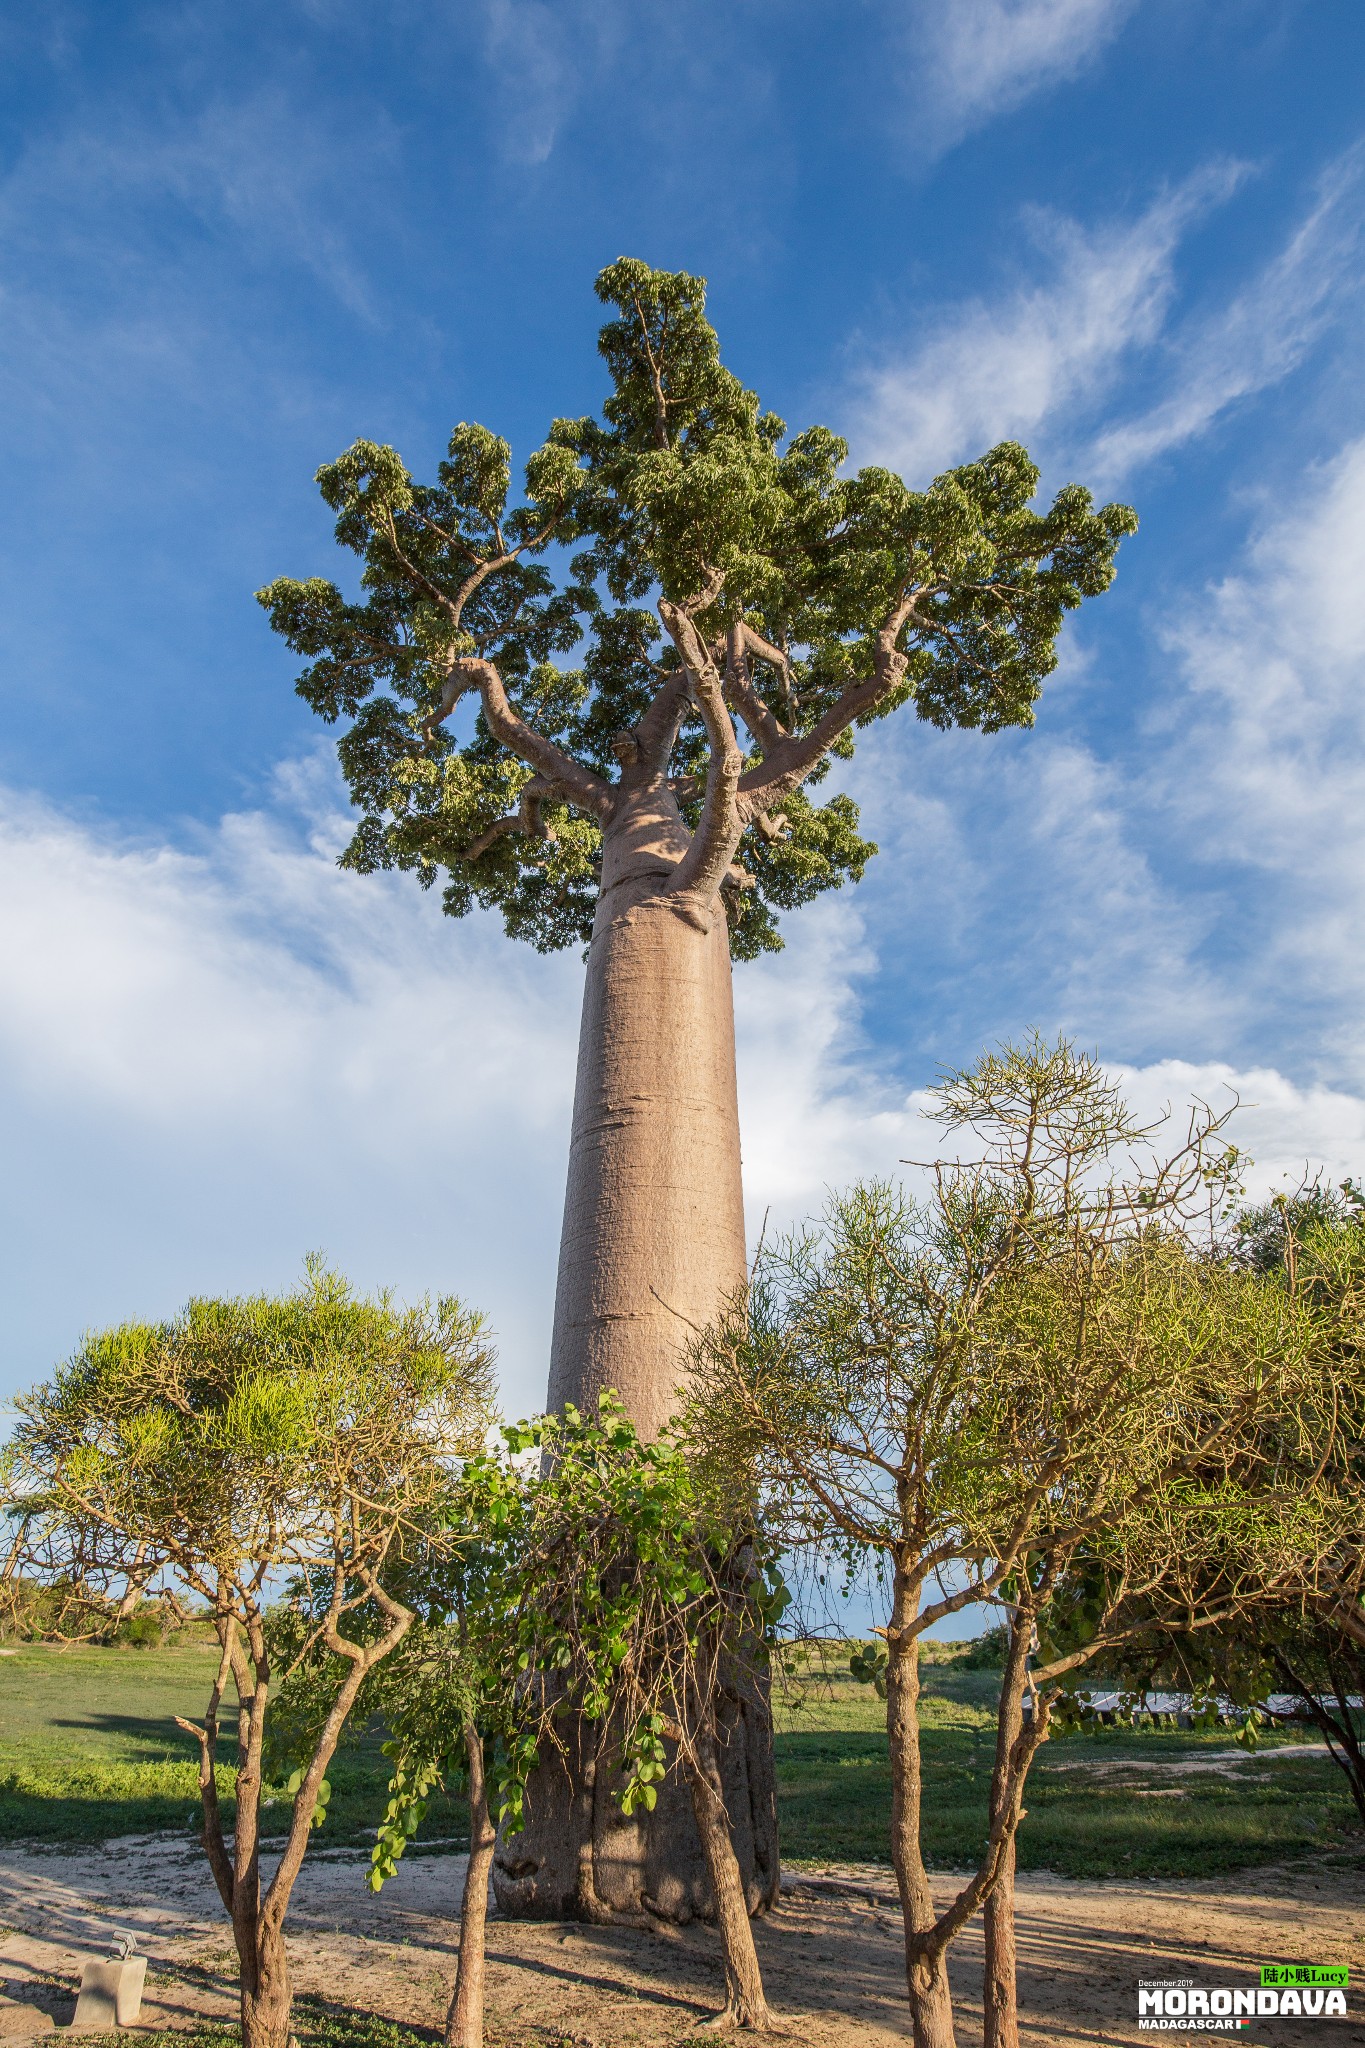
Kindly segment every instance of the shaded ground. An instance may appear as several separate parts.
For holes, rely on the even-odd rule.
[[[1020,1885],[1021,1988],[1026,2048],[1070,2048],[1077,2043],[1137,2040],[1136,1989],[1138,1977],[1189,1977],[1205,1985],[1253,1983],[1261,1961],[1347,1962],[1356,1978],[1346,2022],[1263,2021],[1237,2037],[1257,2045],[1365,2044],[1365,1877],[1357,1870],[1322,1863],[1313,1869],[1281,1868],[1212,1881],[1099,1884],[1035,1876]],[[231,1944],[200,1855],[184,1842],[144,1836],[77,1851],[0,1851],[0,1971],[9,2003],[0,2009],[0,2034],[70,2020],[80,1959],[103,1949],[115,1931],[134,1932],[151,1959],[145,2017],[151,2025],[183,2027],[233,2013]],[[555,2048],[572,2041],[608,2048],[681,2048],[720,2001],[721,1970],[714,1932],[707,1928],[655,1931],[495,1922],[490,1925],[490,2048]],[[408,1860],[377,1900],[364,1887],[364,1853],[336,1851],[311,1858],[300,1884],[292,1947],[297,1991],[428,2029],[440,2024],[454,1967],[454,1914],[464,1859],[435,1853]],[[884,1869],[848,1865],[796,1876],[778,1911],[758,1931],[770,1998],[811,2048],[877,2048],[909,2039],[902,1994],[899,1924]],[[963,2043],[980,2038],[980,1943],[974,1927],[956,1952],[954,1987]]]

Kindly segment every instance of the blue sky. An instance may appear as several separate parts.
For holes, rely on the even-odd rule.
[[[939,1067],[1008,1032],[1067,1029],[1123,1071],[1144,1110],[1235,1090],[1262,1186],[1313,1162],[1365,1169],[1365,410],[1360,282],[1365,205],[1365,15],[1352,0],[782,0],[431,0],[22,5],[0,4],[0,677],[0,1111],[5,1321],[0,1393],[43,1375],[89,1324],[169,1310],[193,1290],[285,1284],[318,1245],[364,1282],[456,1290],[488,1310],[502,1342],[508,1406],[532,1408],[542,1392],[582,966],[513,948],[489,920],[452,924],[403,880],[342,877],[332,863],[347,828],[326,735],[302,706],[251,592],[274,574],[332,573],[334,550],[312,472],[359,434],[391,442],[429,472],[458,418],[482,419],[527,453],[550,419],[597,403],[595,271],[621,252],[706,274],[727,360],[794,428],[819,418],[916,482],[1010,434],[1031,445],[1049,487],[1073,476],[1139,507],[1116,589],[1075,625],[1033,731],[994,738],[884,726],[846,776],[883,851],[863,886],[791,920],[786,953],[738,972],[746,1178],[753,1223],[806,1212],[828,1183],[924,1154],[919,1095]]]

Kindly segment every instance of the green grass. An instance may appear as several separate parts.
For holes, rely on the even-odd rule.
[[[1251,1765],[1236,1765],[1236,1778],[1210,1774],[1182,1776],[1150,1768],[1235,1747],[1231,1732],[1108,1730],[1053,1739],[1043,1750],[1031,1773],[1019,1843],[1019,1867],[1077,1877],[1202,1877],[1326,1850],[1360,1859],[1365,1843],[1343,1776],[1327,1757],[1274,1759],[1295,1737],[1270,1736]],[[890,1772],[882,1704],[869,1690],[836,1673],[801,1706],[778,1704],[777,1771],[783,1857],[793,1862],[889,1862]],[[925,1771],[923,1838],[929,1864],[945,1869],[975,1864],[986,1834],[998,1674],[939,1665],[924,1671],[922,1716]]]
[[[371,2014],[330,2006],[316,1997],[305,1995],[294,1998],[291,2016],[291,2034],[303,2048],[425,2048],[440,2037],[436,2030],[409,2026]],[[174,2033],[175,2048],[229,2048],[241,2038],[238,2024],[206,2022]],[[85,2035],[83,2048],[126,2048],[126,2033]]]
[[[201,1720],[216,1666],[217,1651],[207,1647],[140,1649],[22,1645],[0,1660],[0,1840],[77,1843],[157,1830],[187,1831],[198,1808],[198,1745],[175,1725],[175,1715]],[[383,1732],[374,1729],[336,1756],[328,1774],[333,1789],[326,1821],[316,1839],[323,1844],[360,1843],[382,1814],[390,1762],[379,1750]],[[462,1801],[433,1798],[416,1840],[462,1838],[468,1827]],[[267,1785],[263,1832],[283,1831],[290,1806],[282,1785]],[[219,1787],[230,1826],[233,1807],[231,1765],[219,1765]],[[232,1756],[231,1739],[220,1745],[220,1755]]]
[[[1241,1768],[1237,1776],[1173,1777],[1150,1766],[1232,1747],[1231,1734],[1138,1730],[1065,1737],[1046,1745],[1030,1780],[1019,1851],[1021,1867],[1081,1877],[1211,1875],[1314,1852],[1360,1857],[1365,1846],[1343,1779],[1327,1758],[1274,1759],[1281,1737],[1266,1744],[1267,1763]],[[186,1831],[197,1800],[195,1744],[174,1725],[174,1715],[200,1716],[211,1680],[215,1653],[204,1647],[137,1649],[23,1647],[0,1660],[0,1839],[71,1844],[160,1829]],[[794,1862],[886,1862],[891,1782],[881,1701],[836,1670],[827,1683],[778,1702],[777,1768],[784,1857]],[[959,1868],[975,1861],[984,1837],[998,1675],[939,1662],[924,1671],[925,1846],[932,1865]],[[382,1810],[388,1767],[374,1729],[336,1759],[329,1773],[334,1789],[322,1843],[363,1843]],[[463,1839],[464,1817],[459,1800],[434,1799],[417,1840]],[[281,1831],[288,1811],[281,1787],[271,1787]],[[231,1773],[223,1769],[221,1786],[230,1811]],[[1119,1776],[1098,1767],[1125,1765]]]

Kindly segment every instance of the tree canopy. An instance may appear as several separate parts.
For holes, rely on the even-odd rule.
[[[736,957],[779,947],[778,914],[861,875],[871,853],[848,795],[810,796],[858,731],[905,703],[930,724],[994,730],[1030,724],[1065,614],[1111,583],[1117,542],[1137,525],[1133,512],[1068,484],[1044,513],[1031,508],[1039,473],[1022,447],[1007,441],[917,490],[881,466],[846,473],[847,444],[818,425],[793,435],[722,362],[701,279],[622,258],[601,272],[595,290],[612,313],[598,340],[612,383],[599,417],[555,420],[513,495],[510,446],[482,425],[458,424],[434,484],[417,483],[395,450],[363,439],[317,473],[340,543],[363,563],[358,597],[323,579],[278,579],[258,594],[275,628],[307,662],[296,688],[325,720],[345,723],[338,753],[362,822],[341,859],[351,869],[410,868],[427,887],[443,877],[447,912],[496,906],[510,934],[547,951],[587,940],[595,911],[602,846],[631,763],[657,764],[692,839],[667,887],[681,910],[723,892]],[[477,697],[476,716],[447,725],[467,692]]]
[[[405,1555],[439,1512],[462,1463],[481,1449],[490,1417],[493,1357],[481,1320],[452,1298],[400,1310],[387,1294],[365,1300],[313,1258],[302,1285],[287,1296],[191,1301],[180,1314],[160,1324],[129,1324],[90,1335],[52,1380],[18,1399],[15,1432],[0,1457],[0,1512],[13,1530],[4,1580],[23,1568],[101,1612],[111,1591],[169,1584],[202,1600],[221,1652],[201,1724],[176,1719],[197,1742],[204,1848],[238,1951],[244,2048],[287,2048],[291,1997],[283,1924],[312,1829],[326,1815],[327,1767],[367,1677],[400,1644],[415,1615],[392,1591]],[[289,1677],[277,1669],[266,1616],[281,1574],[292,1572],[317,1592],[302,1653],[316,1652],[318,1710],[289,1788],[294,1797],[283,1850],[267,1882],[261,1871],[263,1762],[273,1690]],[[235,1803],[230,1830],[218,1800],[218,1748],[228,1685],[236,1691]]]

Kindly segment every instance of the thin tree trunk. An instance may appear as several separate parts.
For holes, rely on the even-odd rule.
[[[141,1567],[146,1547],[145,1542],[139,1541],[136,1547],[125,1591],[118,1604],[114,1618],[116,1626],[130,1616],[141,1603],[144,1597],[144,1590],[141,1581],[132,1575]]]
[[[243,2048],[287,2048],[290,2036],[292,1994],[285,1941],[282,1929],[263,1918],[253,1931],[251,1969],[238,1944],[241,1967],[241,2024]]]
[[[576,1723],[577,1746],[577,1773],[573,1791],[577,1846],[577,1867],[574,1898],[575,1916],[587,1924],[607,1924],[613,1917],[599,1895],[596,1882],[596,1837],[595,1814],[598,1767],[602,1743],[602,1727],[580,1715]]]
[[[587,966],[550,1368],[549,1407],[571,1402],[591,1414],[603,1389],[615,1389],[642,1435],[652,1438],[675,1409],[684,1352],[692,1338],[745,1283],[747,1267],[741,1181],[730,954],[725,914],[719,903],[709,931],[702,932],[657,892],[687,846],[687,836],[666,786],[632,792],[604,842],[602,887]]]
[[[235,1780],[231,1919],[239,1961],[241,2019],[243,2048],[285,2048],[289,2032],[291,1990],[281,1925],[262,1911],[259,1860],[258,1817],[260,1778],[259,1742],[240,1738],[243,1752]],[[241,1710],[239,1693],[239,1722],[246,1718]]]
[[[766,2031],[772,2023],[766,2002],[740,1868],[734,1849],[712,1729],[708,1722],[697,1731],[693,1744],[693,1756],[685,1761],[695,1817],[712,1885],[726,1973],[727,1999],[725,2010],[706,2025],[721,2031],[739,2030]]]
[[[985,1976],[984,1989],[984,2048],[1019,2048],[1015,1916],[1015,1882],[1016,1844],[1012,1836],[1003,1854],[996,1885],[984,1907]]]
[[[907,1580],[897,1571],[888,1644],[887,1720],[892,1776],[891,1852],[901,1900],[905,1939],[907,1991],[916,2048],[956,2048],[945,1951],[930,1940],[936,1917],[921,1848],[922,1761],[920,1744],[918,1639],[906,1639],[897,1632],[911,1625],[918,1611],[920,1583]]]
[[[1345,1775],[1361,1820],[1365,1824],[1365,1757],[1356,1734],[1353,1716],[1345,1690],[1329,1658],[1328,1666],[1340,1712],[1334,1716],[1305,1676],[1294,1669],[1277,1646],[1272,1643],[1263,1646],[1285,1682],[1302,1700],[1309,1715],[1323,1735],[1330,1755]]]
[[[984,2048],[1019,2048],[1015,1914],[1016,1843],[1012,1832],[1003,1852],[998,1879],[984,1907],[985,1978],[984,1989]],[[998,1709],[996,1754],[991,1787],[990,1814],[993,1824],[1008,1796],[1009,1762],[1023,1727],[1022,1691],[1033,1624],[1032,1617],[1016,1614],[1012,1623]]]
[[[487,1897],[496,1836],[489,1811],[483,1742],[476,1727],[467,1723],[464,1732],[469,1774],[470,1847],[462,1900],[459,1951],[455,1982],[446,2022],[445,2039],[448,2048],[483,2048]]]

